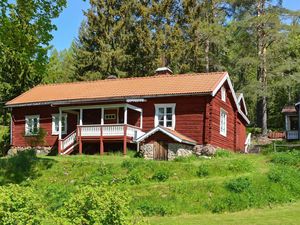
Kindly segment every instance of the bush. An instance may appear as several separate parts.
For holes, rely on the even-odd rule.
[[[238,160],[234,160],[230,161],[228,165],[227,166],[227,170],[234,172],[244,172],[248,171],[252,169],[252,165],[251,164],[248,160],[244,159],[236,159]]]
[[[205,177],[209,175],[209,169],[207,165],[203,164],[201,164],[198,168],[197,172],[196,173],[198,177]]]
[[[47,134],[47,132],[42,128],[41,127],[35,135],[28,136],[24,135],[25,140],[28,145],[32,147],[42,146],[46,144],[45,138]]]
[[[6,127],[0,126],[0,157],[3,156],[5,156],[10,147],[10,133],[8,128]]]
[[[158,205],[151,202],[146,201],[146,202],[141,203],[138,208],[138,210],[140,210],[143,216],[164,216],[168,214],[171,214],[171,212],[166,206],[162,205]]]
[[[159,181],[159,182],[163,182],[169,179],[170,173],[166,170],[160,170],[156,172],[155,173],[152,177],[152,180]]]
[[[291,152],[279,153],[275,153],[271,158],[271,162],[275,164],[287,165],[292,166],[300,166],[300,152],[298,151],[293,151]]]
[[[232,192],[236,193],[240,193],[246,190],[248,190],[251,184],[249,178],[245,177],[238,177],[240,178],[230,180],[230,181],[225,184],[226,189]]]
[[[44,210],[44,207],[39,200],[39,197],[34,190],[30,188],[24,187],[14,184],[9,185],[0,187],[0,224],[19,224],[21,225],[39,224],[43,217],[44,218],[46,214]]]
[[[131,173],[130,174],[127,178],[127,180],[131,185],[140,184],[142,183],[142,178],[141,174],[137,171],[135,171]]]
[[[82,186],[80,190],[74,193],[64,205],[59,212],[60,216],[64,217],[69,223],[81,225],[82,224],[103,224],[118,225],[129,224],[130,219],[128,201],[129,203],[128,194],[123,191],[121,192],[114,188],[109,186],[97,188],[88,186]]]

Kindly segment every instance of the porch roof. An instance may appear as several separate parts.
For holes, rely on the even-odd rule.
[[[198,142],[194,140],[174,130],[161,126],[157,126],[136,140],[138,142],[140,142],[146,139],[154,134],[158,132],[161,132],[168,136],[174,140],[181,143],[184,143],[192,145],[196,145],[197,143]]]
[[[228,76],[227,72],[216,72],[212,73],[197,73],[173,75],[162,75],[143,77],[128,78],[91,81],[68,83],[41,85],[39,85],[33,88],[5,104],[10,107],[29,105],[37,105],[59,103],[88,101],[99,100],[120,100],[129,98],[150,97],[178,95],[211,94],[213,94],[220,85],[226,76]]]

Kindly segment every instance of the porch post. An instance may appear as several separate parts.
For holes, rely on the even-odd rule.
[[[123,155],[126,155],[127,151],[127,125],[125,125],[124,127],[124,131],[123,146]]]
[[[58,154],[61,154],[62,146],[62,139],[61,141],[62,137],[62,111],[63,110],[59,109],[59,125],[58,123],[59,127],[59,131],[58,142]]]
[[[101,131],[100,136],[100,155],[103,155],[104,154],[104,150],[103,135],[103,128],[101,125],[100,129],[100,133]]]
[[[142,130],[143,126],[143,110],[141,110],[140,115],[140,127]]]
[[[127,119],[128,111],[127,113],[128,109],[126,105],[124,108],[124,124],[127,124]]]
[[[80,110],[80,114],[79,125],[83,125],[83,109],[81,108]]]
[[[105,108],[101,107],[101,125],[104,125],[104,109]]]
[[[82,152],[82,143],[81,132],[81,128],[80,126],[78,130],[79,138],[79,153],[81,156]]]

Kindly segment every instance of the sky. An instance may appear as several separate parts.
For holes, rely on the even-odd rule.
[[[52,32],[54,38],[51,43],[56,49],[60,51],[70,47],[72,42],[77,36],[79,29],[81,23],[84,18],[83,11],[84,10],[88,9],[89,5],[88,0],[85,2],[82,0],[68,0],[68,4],[67,6],[58,18],[53,21],[56,26],[57,26],[57,30]],[[283,2],[285,7],[289,9],[296,10],[300,10],[300,0],[284,0]]]

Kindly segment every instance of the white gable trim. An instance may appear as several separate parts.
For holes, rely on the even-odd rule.
[[[239,113],[249,125],[250,121],[249,120],[247,117],[242,111],[239,105],[237,97],[232,84],[228,74],[227,72],[224,77],[219,83],[217,86],[213,91],[211,95],[214,97],[220,89],[224,84],[227,81],[231,92],[236,105]]]
[[[240,94],[238,98],[238,102],[239,104],[241,100],[243,104],[243,107],[244,105],[246,115],[248,115],[247,107],[246,106],[244,97],[243,93],[240,93]]]
[[[159,126],[158,126],[154,128],[137,139],[136,142],[138,142],[138,143],[142,141],[159,131],[163,133],[176,141],[180,143],[184,143],[188,144],[195,145],[195,143],[191,142],[181,139],[164,129]]]

